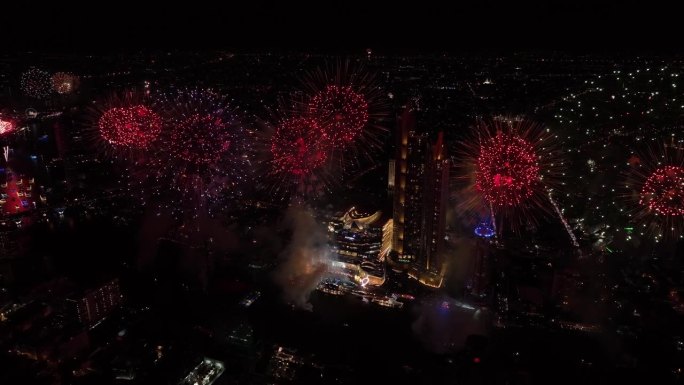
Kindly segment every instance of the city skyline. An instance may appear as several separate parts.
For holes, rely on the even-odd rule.
[[[683,381],[684,235],[682,179],[684,162],[682,61],[669,56],[555,53],[393,54],[370,47],[351,53],[203,50],[78,53],[10,53],[0,56],[0,147],[0,363],[0,382],[97,384],[262,383],[333,384],[380,383],[610,383],[629,381],[676,383]]]

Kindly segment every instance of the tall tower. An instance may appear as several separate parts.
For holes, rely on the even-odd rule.
[[[426,136],[415,132],[416,123],[413,108],[408,106],[398,120],[395,171],[394,213],[393,250],[398,254],[400,262],[412,262],[416,261],[421,251],[421,235],[423,224],[422,215],[425,169]]]
[[[431,144],[427,134],[417,132],[414,110],[409,106],[399,118],[397,129],[397,141],[395,161],[393,231],[393,250],[397,253],[399,262],[410,263],[419,270],[436,274],[441,273],[443,261],[441,259],[444,243],[447,204],[448,200],[449,164],[444,143],[443,133],[439,133],[437,141]]]
[[[398,119],[396,133],[395,158],[393,163],[393,167],[395,174],[393,180],[393,228],[392,251],[396,252],[400,257],[403,256],[403,248],[405,217],[406,183],[407,160],[408,150],[408,138],[409,126],[416,124],[408,122],[413,119],[412,112],[407,108]]]
[[[450,163],[447,157],[446,150],[444,143],[443,132],[439,132],[437,140],[430,148],[426,164],[427,171],[425,183],[424,222],[423,231],[424,253],[424,259],[421,267],[430,272],[440,274],[444,261],[442,260],[445,241],[446,223],[446,214],[449,195],[449,181]]]

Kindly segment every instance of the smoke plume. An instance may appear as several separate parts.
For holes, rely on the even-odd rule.
[[[327,244],[327,239],[323,225],[317,222],[309,210],[299,206],[291,206],[285,214],[285,226],[292,231],[292,238],[290,243],[280,255],[282,262],[275,275],[275,281],[282,288],[284,300],[306,310],[312,310],[312,306],[309,300],[310,294],[325,276],[331,260],[331,254]]]

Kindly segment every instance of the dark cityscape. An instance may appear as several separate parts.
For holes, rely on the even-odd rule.
[[[486,2],[444,9],[409,4],[400,11],[333,1],[317,10],[332,17],[323,21],[295,6],[268,6],[257,0],[253,5],[174,8],[157,21],[141,8],[125,31],[111,28],[123,5],[101,20],[57,6],[13,13],[26,15],[0,53],[0,363],[0,384],[148,385],[299,384],[684,384],[684,80],[684,55],[647,43],[658,31],[616,34],[627,23],[660,15],[658,8],[639,8],[635,2],[512,6]],[[506,33],[511,24],[533,24],[548,31],[546,40],[531,43],[529,30]],[[455,44],[451,34],[475,34],[482,14],[490,18],[489,33]],[[271,25],[235,43],[224,36],[245,33],[258,23]],[[169,27],[187,17],[184,31]],[[338,30],[345,23],[357,33]]]

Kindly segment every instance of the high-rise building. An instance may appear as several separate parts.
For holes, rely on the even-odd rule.
[[[450,163],[447,157],[442,132],[434,144],[430,142],[428,134],[417,132],[414,110],[409,106],[399,118],[398,123],[395,168],[393,250],[397,255],[397,262],[411,263],[418,270],[437,274],[441,273],[443,262],[441,258],[444,244]]]
[[[414,112],[409,106],[398,119],[397,142],[396,146],[395,175],[393,249],[397,253],[399,262],[412,262],[416,261],[421,251],[422,215],[425,174],[425,155],[427,139],[425,135],[417,133]]]
[[[450,163],[447,156],[442,132],[439,132],[437,141],[431,146],[426,163],[426,181],[424,211],[423,241],[425,246],[421,265],[429,272],[440,274],[444,263],[443,258],[444,241],[446,229],[446,213],[449,196],[449,181]]]
[[[67,303],[71,308],[72,313],[78,321],[85,325],[92,325],[98,322],[108,315],[121,304],[122,300],[118,279],[114,279],[95,289],[89,290],[82,294],[73,298],[67,299]]]

